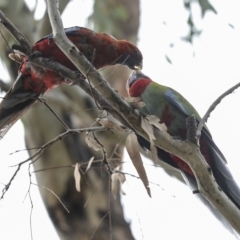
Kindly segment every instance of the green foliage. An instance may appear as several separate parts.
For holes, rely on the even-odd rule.
[[[194,37],[200,35],[202,31],[197,29],[194,23],[191,10],[191,3],[196,2],[193,0],[184,0],[184,6],[187,11],[189,11],[189,17],[187,23],[189,26],[189,30],[190,28],[188,35],[182,38],[184,41],[188,41],[188,42],[192,43]],[[217,12],[214,7],[210,4],[208,0],[198,0],[199,6],[201,10],[202,16],[203,19],[207,11],[211,11],[217,14]]]

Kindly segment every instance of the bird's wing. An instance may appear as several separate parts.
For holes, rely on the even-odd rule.
[[[64,31],[67,36],[72,36],[80,34],[77,32],[81,30],[81,29],[85,29],[86,28],[75,26],[74,27],[66,28],[65,27]],[[36,42],[35,45],[40,42],[44,40],[53,38],[53,34],[51,34],[53,33],[49,34],[45,36]]]
[[[184,114],[188,117],[194,114],[198,123],[201,119],[198,113],[197,112],[188,101],[179,94],[174,91],[175,90],[170,89],[165,93],[165,97],[169,103],[170,102],[173,105]],[[215,150],[221,157],[222,160],[226,162],[227,162],[224,156],[214,142],[210,133],[206,126],[205,125],[202,129],[202,135],[206,138],[208,142]]]
[[[238,186],[228,168],[226,164],[227,161],[219,149],[214,142],[207,128],[203,126],[202,132],[202,136],[207,143],[210,152],[211,162],[211,167],[215,178],[218,184],[222,189],[228,196],[236,205],[240,210],[240,190]],[[168,101],[172,104],[179,110],[187,116],[185,117],[192,115],[193,113],[197,114],[197,121],[199,121],[199,116],[195,109],[187,102],[189,104],[183,104],[186,100],[180,95],[176,94],[174,90],[170,89],[170,90],[166,92],[165,96]]]

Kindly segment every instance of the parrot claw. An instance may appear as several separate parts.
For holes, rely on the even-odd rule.
[[[48,101],[47,98],[39,97],[38,96],[38,100],[41,102],[46,103]]]
[[[201,192],[197,189],[192,192],[194,194],[199,194]]]

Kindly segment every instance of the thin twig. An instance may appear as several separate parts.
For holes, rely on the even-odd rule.
[[[100,94],[96,89],[97,88],[91,88],[88,82],[83,78],[81,73],[80,72],[72,71],[57,62],[51,60],[37,55],[31,55],[33,56],[29,56],[28,60],[32,63],[45,69],[51,70],[57,73],[63,77],[67,79],[69,79],[73,80],[74,84],[78,86],[84,90],[90,97],[94,97],[94,98],[102,108],[111,114],[117,119],[123,123],[127,127],[131,128],[129,123],[130,122],[125,120],[124,114],[122,114],[122,111],[127,114],[129,118],[133,119],[137,119],[139,115],[138,113],[129,106],[128,107],[128,111],[125,110],[123,111],[124,107],[117,108],[117,109],[107,101],[104,94]],[[117,103],[121,102],[124,100],[120,97],[120,95],[118,100],[114,100],[116,104]]]
[[[84,208],[87,206],[90,200],[93,196],[97,190],[103,183],[102,179],[101,181],[98,185],[92,192],[91,194],[87,199],[84,205]]]
[[[32,184],[32,185],[36,185],[35,186],[43,188],[47,190],[53,194],[58,200],[60,203],[69,214],[70,212],[68,209],[57,195],[50,189],[44,186],[33,183]]]
[[[96,131],[100,131],[107,130],[105,127],[101,126],[100,127],[96,127],[77,129],[70,129],[54,138],[45,144],[40,147],[37,151],[37,152],[25,160],[20,163],[16,165],[10,166],[13,167],[17,167],[16,171],[14,173],[7,184],[6,184],[4,189],[2,190],[2,194],[0,198],[1,199],[3,199],[4,196],[6,192],[7,192],[13,181],[20,169],[22,165],[30,161],[32,161],[32,163],[39,159],[39,158],[43,153],[43,152],[57,142],[61,140],[71,133],[78,133]]]
[[[109,180],[108,191],[108,204],[109,222],[109,239],[112,240],[112,222],[111,199],[112,190],[111,185],[111,176],[113,172],[113,171],[107,159],[107,154],[103,144],[102,144],[96,136],[95,132],[92,132],[92,134],[94,138],[97,142],[99,144],[102,146],[103,160],[103,162],[107,168],[108,176]]]
[[[2,194],[0,198],[1,199],[3,199],[6,192],[7,192],[11,185],[15,177],[20,169],[22,164],[20,163],[17,167],[17,169],[12,176],[9,181],[8,184],[7,183],[2,191]]]
[[[93,238],[98,228],[102,222],[109,214],[109,212],[107,212],[102,218],[99,222],[98,226],[96,228],[90,238],[90,239],[94,239]]]
[[[210,116],[211,113],[221,101],[223,98],[230,94],[236,89],[239,87],[240,87],[240,82],[238,83],[229,89],[217,98],[211,105],[201,120],[198,126],[196,133],[197,138],[199,139],[201,135],[201,131],[204,125],[207,121]]]
[[[32,47],[31,45],[26,38],[12,23],[4,14],[0,9],[0,22],[9,32],[17,42],[21,45],[24,50],[24,52],[22,52],[28,56],[32,53]]]
[[[31,196],[31,192],[30,192],[32,181],[30,169],[31,164],[29,164],[28,170],[30,182],[28,191],[28,195],[30,200],[31,205],[30,218],[30,225],[31,239],[33,240],[32,224],[32,218],[33,206],[33,202]]]
[[[31,173],[37,173],[45,171],[54,170],[65,168],[73,168],[76,166],[74,165],[60,165],[62,166],[58,166],[52,167],[44,168],[32,171]]]
[[[108,191],[108,204],[109,220],[109,239],[112,240],[112,215],[111,202],[112,196],[111,198],[112,194],[112,179],[110,173],[109,176]]]
[[[66,130],[69,130],[69,128],[63,121],[56,113],[48,104],[44,99],[40,98],[37,99],[44,104],[51,112],[58,120],[64,127]]]

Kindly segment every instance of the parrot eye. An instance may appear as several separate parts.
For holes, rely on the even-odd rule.
[[[69,84],[73,82],[72,80],[64,78],[64,82],[67,84]]]

